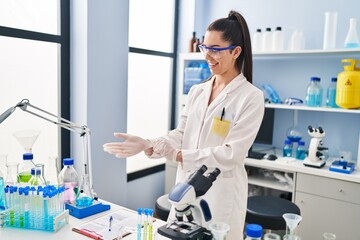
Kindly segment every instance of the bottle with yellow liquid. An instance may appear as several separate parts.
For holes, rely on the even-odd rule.
[[[347,109],[353,109],[360,108],[360,60],[350,59],[343,59],[342,62],[344,66],[344,71],[338,74],[337,80],[336,91],[336,104],[341,107]]]
[[[18,181],[20,183],[25,183],[29,182],[30,178],[32,177],[31,173],[31,169],[36,165],[33,162],[33,154],[31,153],[24,153],[23,156],[23,160],[20,164],[19,166]]]

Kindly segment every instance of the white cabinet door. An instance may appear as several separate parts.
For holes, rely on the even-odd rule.
[[[296,232],[303,240],[321,240],[323,232],[330,232],[336,234],[337,239],[348,240],[360,240],[360,205],[333,199],[318,196],[301,192],[296,192],[295,202],[301,211],[301,215],[303,218],[296,230]]]

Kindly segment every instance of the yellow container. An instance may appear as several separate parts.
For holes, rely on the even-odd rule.
[[[343,59],[342,62],[344,66],[344,71],[338,74],[337,80],[336,95],[336,104],[342,108],[349,109],[360,108],[360,60],[350,59]]]

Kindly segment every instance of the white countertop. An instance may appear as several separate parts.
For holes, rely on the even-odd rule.
[[[247,158],[245,160],[245,165],[250,166],[269,169],[282,171],[287,172],[295,172],[309,174],[336,179],[353,182],[360,183],[360,173],[359,168],[350,174],[347,174],[330,171],[329,168],[332,161],[327,161],[326,165],[322,168],[318,168],[308,167],[304,165],[302,160],[297,160],[294,158],[282,157],[273,161],[264,159],[260,160]]]

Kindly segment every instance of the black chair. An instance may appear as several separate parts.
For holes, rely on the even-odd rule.
[[[156,200],[155,207],[155,211],[157,218],[158,218],[164,221],[167,221],[170,211],[171,207],[170,201],[169,203],[168,198],[168,194],[166,194],[161,196]]]
[[[294,203],[288,200],[273,196],[252,196],[248,197],[246,218],[246,223],[252,223],[262,225],[263,229],[274,230],[286,230],[286,223],[283,218],[283,214],[287,213],[291,213],[300,215],[300,210],[298,206]]]

